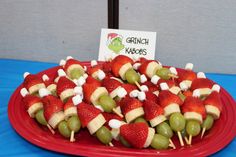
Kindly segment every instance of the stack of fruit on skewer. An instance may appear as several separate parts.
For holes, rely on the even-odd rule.
[[[176,134],[178,138],[181,146],[192,144],[192,139],[196,136],[204,137],[205,132],[211,129],[215,120],[219,118],[222,110],[222,103],[220,97],[220,86],[207,79],[203,72],[196,73],[192,71],[193,64],[187,63],[184,70],[179,70],[173,67],[168,68],[163,66],[160,62],[143,58],[136,60],[120,55],[109,61],[98,64],[95,60],[91,61],[91,66],[84,66],[83,63],[69,56],[64,60],[60,60],[60,66],[54,76],[48,77],[45,73],[42,76],[31,74],[25,71],[23,87],[21,90],[22,99],[28,113],[31,118],[35,118],[40,125],[45,125],[53,135],[56,129],[63,137],[67,138],[72,142],[76,141],[75,134],[79,133],[81,129],[87,129],[91,135],[95,135],[100,142],[106,145],[113,146],[112,140],[120,141],[125,147],[143,148],[166,149],[170,148],[175,149],[176,147],[171,138]]]

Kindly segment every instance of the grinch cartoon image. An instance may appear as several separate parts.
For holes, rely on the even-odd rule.
[[[123,48],[124,50],[124,45],[122,43],[122,38],[124,38],[120,35],[115,33],[109,33],[107,37],[107,45],[110,50],[117,54],[119,54],[119,53]]]

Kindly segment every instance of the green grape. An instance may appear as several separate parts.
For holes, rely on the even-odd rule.
[[[82,76],[83,76],[84,73],[83,70],[76,68],[72,70],[71,70],[69,74],[69,77],[73,80],[74,79],[78,79]]]
[[[112,140],[112,135],[110,131],[109,132],[109,128],[108,130],[105,126],[102,126],[96,133],[96,135],[100,142],[102,142],[104,144],[109,144]]]
[[[58,127],[58,131],[59,131],[61,135],[67,138],[69,138],[71,134],[71,131],[68,126],[66,121],[64,119],[63,121],[59,123]]]
[[[149,125],[147,121],[142,117],[137,117],[139,118],[135,119],[134,123],[143,122],[148,125]]]
[[[206,119],[204,120],[201,127],[204,128],[206,128],[206,130],[210,130],[208,129],[212,128],[214,122],[214,118],[210,115],[207,115]]]
[[[175,112],[177,113],[173,113],[170,117],[169,122],[172,129],[173,130],[177,132],[183,130],[185,127],[186,121],[184,117],[181,113]]]
[[[168,123],[164,122],[160,123],[159,125],[157,125],[156,129],[157,133],[162,135],[168,138],[171,138],[173,136],[173,132],[171,128]]]
[[[166,137],[160,134],[155,134],[153,138],[151,143],[151,147],[155,149],[167,149],[169,145],[169,138]]]
[[[78,132],[79,131],[81,127],[81,123],[78,117],[79,116],[73,116],[69,118],[67,122],[67,124],[70,130],[75,131],[73,132]]]
[[[127,147],[131,147],[131,146],[121,135],[119,138],[121,143],[125,146]]]
[[[133,69],[129,69],[125,74],[125,77],[128,83],[133,84],[135,84],[135,82],[140,82],[140,77],[138,73],[134,70]]]
[[[42,109],[38,111],[35,116],[37,121],[42,125],[47,125],[47,121],[45,120],[44,113],[43,109]]]
[[[182,92],[179,92],[178,96],[179,96],[182,101],[184,101],[186,97]]]
[[[116,107],[116,102],[108,95],[104,95],[100,97],[99,100],[99,105],[101,105],[101,106],[105,112],[112,112],[112,109]]]
[[[169,80],[171,77],[168,75],[171,74],[170,70],[167,68],[160,68],[162,69],[158,69],[156,73],[156,75],[157,75],[161,78],[165,80]]]
[[[189,120],[186,125],[186,133],[187,131],[188,135],[192,135],[193,137],[198,135],[200,133],[201,129],[199,122],[198,122],[195,120]]]

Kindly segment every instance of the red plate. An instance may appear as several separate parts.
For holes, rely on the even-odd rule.
[[[204,139],[201,140],[199,137],[194,137],[192,143],[194,144],[191,146],[180,147],[178,141],[176,137],[172,138],[177,148],[176,150],[167,150],[159,151],[152,149],[140,149],[126,148],[116,142],[112,143],[116,146],[112,147],[102,145],[96,138],[92,136],[85,130],[81,130],[79,134],[76,135],[76,142],[71,143],[65,138],[61,137],[59,133],[52,135],[48,129],[41,126],[33,119],[29,117],[29,116],[25,110],[20,93],[21,85],[16,90],[11,97],[8,108],[8,113],[10,121],[14,129],[24,138],[30,142],[40,147],[50,150],[63,153],[75,155],[92,156],[158,156],[168,156],[172,155],[177,156],[189,156],[193,155],[200,156],[207,156],[216,152],[223,148],[235,137],[236,133],[236,126],[234,121],[236,118],[236,106],[235,102],[231,96],[221,87],[221,95],[222,101],[224,105],[220,119],[216,121],[213,127],[210,131],[206,133]],[[56,72],[59,67],[55,67],[42,72],[38,75],[46,74],[45,73],[52,77]],[[84,62],[84,65],[89,65],[89,62]]]

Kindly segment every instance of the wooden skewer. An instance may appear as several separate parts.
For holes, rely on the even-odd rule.
[[[188,139],[189,143],[187,144],[191,145],[192,141],[192,135],[189,135],[189,141]]]
[[[110,142],[109,141],[109,146],[113,147],[114,145]]]
[[[120,117],[122,118],[125,117],[114,108],[111,110]]]
[[[136,86],[141,90],[141,88],[140,84],[136,81],[135,82]]]
[[[71,131],[70,142],[74,142],[75,140],[74,135],[74,131]]]
[[[178,78],[178,76],[172,73],[171,73],[167,75],[171,77],[174,78]]]
[[[52,134],[55,134],[55,132],[48,123],[47,126],[48,128]]]
[[[187,144],[189,144],[188,138],[185,136],[184,139]]]
[[[170,143],[168,146],[174,149],[177,149]]]
[[[173,149],[176,149],[176,147],[171,139],[169,139],[170,144],[172,145]]]
[[[202,139],[206,130],[206,128],[204,127],[201,134],[201,139]]]
[[[178,136],[181,146],[184,146],[184,144],[180,131],[177,132]]]

